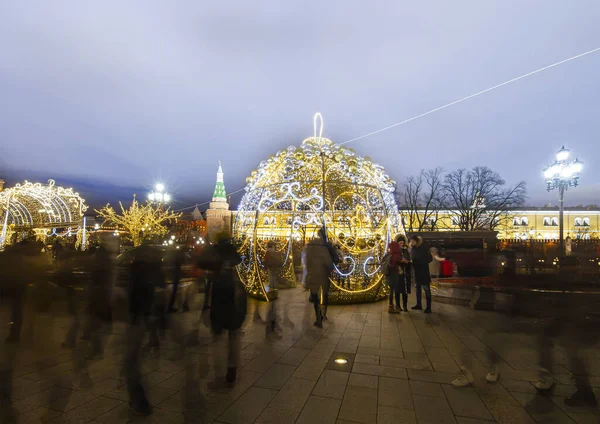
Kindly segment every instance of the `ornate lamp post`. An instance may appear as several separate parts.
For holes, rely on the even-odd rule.
[[[573,161],[569,160],[570,155],[570,151],[563,146],[557,153],[555,162],[547,167],[544,171],[544,175],[547,185],[547,190],[550,191],[556,189],[559,191],[559,226],[560,256],[565,256],[564,225],[563,219],[564,205],[564,192],[570,187],[577,187],[579,175],[583,168],[583,163],[577,159]]]
[[[171,199],[171,197],[165,190],[164,184],[159,183],[155,185],[155,190],[148,194],[148,201],[161,205],[169,203]]]

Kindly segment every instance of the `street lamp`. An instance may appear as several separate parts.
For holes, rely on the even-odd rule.
[[[556,189],[559,191],[559,230],[560,252],[561,257],[565,255],[564,230],[563,216],[564,210],[564,192],[570,187],[576,187],[578,184],[579,175],[583,168],[583,163],[577,159],[570,161],[570,151],[563,146],[557,153],[555,162],[547,167],[544,171],[544,175],[547,185],[547,190],[550,191]]]
[[[155,202],[159,204],[165,204],[170,202],[171,196],[165,191],[165,187],[163,183],[159,183],[155,185],[155,190],[148,194],[148,200],[151,202]]]

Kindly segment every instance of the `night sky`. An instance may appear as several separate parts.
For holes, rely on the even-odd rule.
[[[354,1],[246,1],[213,2],[193,1],[30,1],[2,1],[0,16],[0,174],[10,184],[23,179],[42,181],[52,178],[83,193],[93,205],[129,198],[134,191],[143,196],[157,180],[165,183],[180,207],[209,200],[214,186],[218,160],[222,160],[227,191],[243,188],[246,176],[267,156],[312,135],[312,115],[319,110],[325,119],[324,136],[340,143],[411,117],[531,71],[600,46],[600,4],[599,0],[557,1]],[[486,164],[512,182],[527,180],[530,206],[556,202],[556,193],[545,193],[542,169],[564,143],[586,164],[579,187],[567,193],[567,205],[600,203],[600,166],[594,162],[600,154],[600,56],[597,52],[409,123],[347,145],[383,164],[397,182],[423,168],[441,166],[448,170]]]

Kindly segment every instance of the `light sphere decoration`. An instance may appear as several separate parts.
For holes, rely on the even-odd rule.
[[[370,158],[358,156],[354,151],[322,137],[322,116],[318,113],[315,117],[315,135],[302,141],[300,146],[290,146],[261,162],[258,168],[246,180],[245,194],[240,202],[233,226],[233,235],[243,259],[238,268],[239,275],[250,295],[264,299],[269,299],[269,277],[264,261],[268,244],[272,244],[284,262],[279,277],[296,285],[296,271],[300,272],[302,247],[324,226],[330,243],[337,249],[342,261],[334,267],[330,280],[329,303],[349,303],[375,301],[385,297],[388,293],[380,266],[389,242],[400,230],[397,207],[394,196],[395,184],[381,165],[374,163]],[[317,134],[317,119],[321,122]]]

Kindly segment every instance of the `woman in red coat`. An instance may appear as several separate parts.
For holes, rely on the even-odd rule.
[[[390,268],[386,277],[386,282],[390,289],[388,313],[398,313],[402,311],[400,304],[400,294],[403,293],[406,297],[406,290],[400,282],[404,274],[404,265],[409,262],[404,256],[402,246],[405,241],[405,237],[402,235],[397,235],[394,241],[389,243],[387,253],[390,257],[389,267]]]

